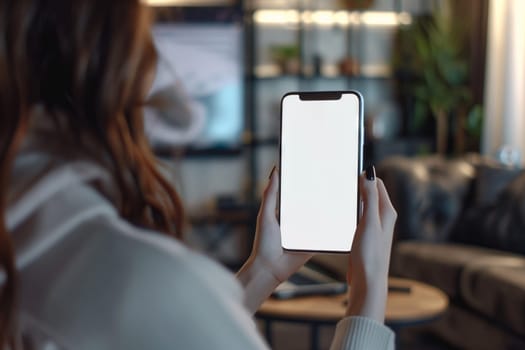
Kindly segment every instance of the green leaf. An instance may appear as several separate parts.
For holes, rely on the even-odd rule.
[[[466,129],[468,134],[474,137],[479,138],[481,134],[483,123],[483,109],[478,103],[470,110],[467,116]]]

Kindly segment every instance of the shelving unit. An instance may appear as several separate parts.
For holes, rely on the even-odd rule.
[[[244,13],[245,19],[245,44],[247,136],[249,152],[248,161],[252,192],[249,197],[255,200],[265,184],[266,172],[278,161],[279,117],[279,100],[285,92],[296,90],[304,91],[337,90],[358,90],[363,94],[365,102],[365,122],[369,122],[382,115],[391,125],[384,126],[382,132],[394,134],[401,124],[399,110],[395,101],[394,82],[390,65],[392,47],[397,26],[408,24],[412,21],[412,14],[424,12],[430,9],[431,4],[425,8],[420,2],[396,0],[382,0],[370,1],[372,7],[365,9],[341,9],[341,1],[327,1],[301,0],[288,2],[263,0],[247,2]],[[284,71],[271,57],[271,47],[280,46],[297,53],[294,72]],[[365,161],[374,155],[367,154],[365,145]],[[370,127],[369,131],[381,132]],[[342,67],[346,61],[347,67]]]

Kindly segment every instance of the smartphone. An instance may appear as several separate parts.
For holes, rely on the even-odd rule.
[[[287,250],[321,252],[350,252],[359,216],[359,197],[358,180],[362,167],[363,129],[363,98],[358,91],[329,91],[327,92],[289,92],[281,99],[280,171],[279,217],[280,221],[282,247]]]

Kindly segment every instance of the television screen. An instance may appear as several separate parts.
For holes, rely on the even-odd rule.
[[[149,97],[152,102],[145,112],[145,121],[147,134],[154,147],[188,146],[194,148],[231,147],[240,144],[243,127],[243,77],[242,54],[242,30],[240,25],[235,23],[160,23],[153,28],[153,39],[159,55],[156,73]]]

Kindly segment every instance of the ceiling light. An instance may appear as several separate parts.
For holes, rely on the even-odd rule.
[[[296,10],[258,10],[254,12],[254,22],[261,24],[278,25],[295,24],[302,23],[308,25],[314,24],[320,26],[330,26],[337,25],[345,27],[357,25],[380,26],[389,26],[406,25],[412,23],[412,18],[410,14],[405,12],[398,13],[396,12],[389,12],[367,11],[363,12],[331,11],[326,10],[308,11],[300,12]]]
[[[257,10],[254,14],[254,18],[255,22],[263,24],[295,24],[299,23],[300,19],[299,11],[293,10]]]

